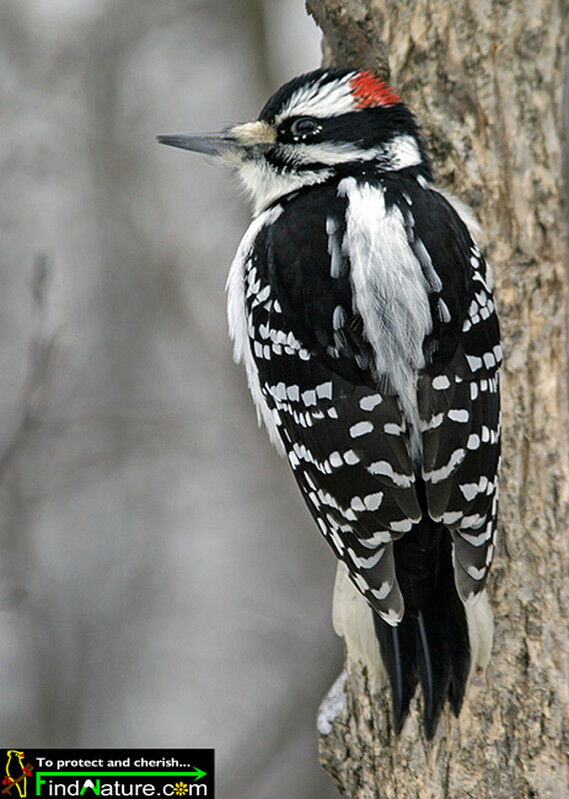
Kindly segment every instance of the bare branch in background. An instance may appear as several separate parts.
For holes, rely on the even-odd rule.
[[[28,346],[28,361],[25,379],[17,405],[18,411],[12,429],[7,435],[0,453],[0,483],[4,479],[7,471],[34,420],[34,405],[37,400],[38,393],[45,382],[54,343],[53,337],[46,329],[46,318],[47,295],[49,286],[50,268],[46,253],[39,253],[33,265],[30,286],[36,317],[35,328]]]

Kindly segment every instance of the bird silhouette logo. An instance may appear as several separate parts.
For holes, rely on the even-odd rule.
[[[1,793],[10,795],[16,799],[16,795],[11,792],[15,787],[21,799],[25,799],[27,792],[27,778],[31,776],[33,769],[31,764],[24,765],[24,754],[23,750],[11,749],[7,751],[7,758],[5,770],[5,776],[2,782],[3,788]]]

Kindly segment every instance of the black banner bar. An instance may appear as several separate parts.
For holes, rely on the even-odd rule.
[[[87,799],[111,797],[136,797],[152,799],[191,799],[195,797],[215,798],[214,749],[31,749],[15,747],[0,751],[0,799],[29,799],[34,796],[49,799],[72,797]]]

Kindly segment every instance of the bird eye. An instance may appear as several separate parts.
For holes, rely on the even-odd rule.
[[[294,121],[291,126],[291,133],[295,136],[303,137],[318,131],[319,127],[318,123],[314,119],[307,117],[301,117]]]

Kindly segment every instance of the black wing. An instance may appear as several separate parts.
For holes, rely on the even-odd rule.
[[[372,374],[373,353],[363,334],[361,317],[353,310],[347,255],[343,248],[346,206],[333,187],[314,188],[286,203],[281,215],[258,234],[245,265],[248,330],[262,392],[275,421],[303,496],[326,538],[347,566],[353,581],[384,619],[393,624],[402,618],[403,602],[395,574],[393,543],[427,513],[453,533],[456,586],[464,600],[482,588],[493,553],[497,506],[497,471],[499,452],[499,405],[497,369],[501,359],[498,325],[485,261],[458,215],[440,194],[426,189],[413,178],[397,194],[386,180],[385,204],[397,203],[404,219],[408,240],[428,278],[433,329],[424,342],[426,366],[418,387],[423,449],[422,467],[417,474],[410,456],[409,431],[388,379],[380,381]]]
[[[403,600],[395,575],[393,543],[421,518],[408,442],[408,431],[396,398],[385,389],[380,393],[371,371],[372,351],[363,338],[361,318],[353,313],[348,264],[341,251],[346,204],[330,188],[311,189],[309,202],[301,194],[275,222],[260,231],[246,265],[246,306],[251,344],[265,401],[272,410],[294,474],[309,509],[336,555],[346,562],[352,580],[380,615],[394,625],[403,616]]]

